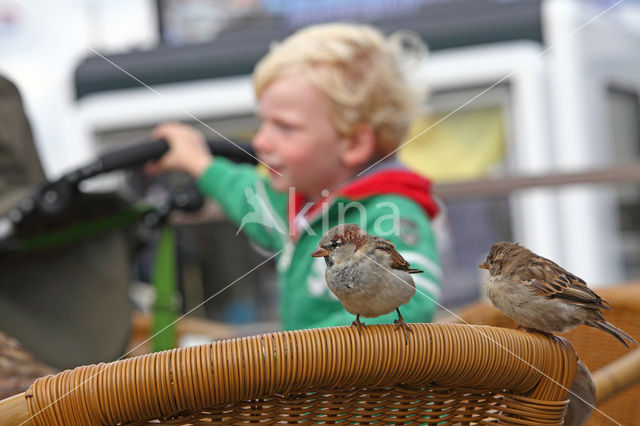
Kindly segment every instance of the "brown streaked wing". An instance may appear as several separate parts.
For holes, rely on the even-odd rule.
[[[387,240],[378,237],[376,240],[376,248],[386,251],[390,256],[392,263],[391,267],[394,269],[409,271],[410,264],[402,257],[393,244]]]
[[[533,261],[528,268],[531,273],[531,278],[525,282],[538,294],[551,298],[561,299],[569,303],[589,307],[611,309],[604,303],[608,303],[602,299],[594,292],[588,288],[584,280],[568,272],[556,264],[544,258],[545,262]]]

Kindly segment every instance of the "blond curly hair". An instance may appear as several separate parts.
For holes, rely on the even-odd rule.
[[[378,155],[383,156],[394,151],[405,136],[419,104],[421,91],[410,88],[402,64],[402,45],[407,43],[406,33],[385,38],[382,33],[372,27],[358,24],[334,23],[311,26],[298,31],[283,41],[272,46],[269,52],[256,66],[253,76],[254,89],[258,98],[274,79],[290,73],[303,73],[313,86],[329,98],[332,106],[332,122],[341,135],[348,136],[356,125],[364,123],[370,126],[375,134]],[[416,35],[410,42],[417,46],[425,46]],[[425,50],[416,49],[424,55]]]

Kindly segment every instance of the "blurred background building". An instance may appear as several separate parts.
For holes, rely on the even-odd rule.
[[[235,141],[249,141],[257,128],[250,75],[257,60],[266,53],[271,43],[308,24],[337,20],[368,22],[388,33],[404,28],[419,33],[430,49],[411,77],[429,87],[429,98],[398,158],[440,185],[457,182],[593,171],[640,163],[640,1],[569,0],[351,0],[155,0],[0,0],[0,72],[14,81],[22,91],[45,172],[50,179],[106,150],[149,139],[149,130],[164,120],[190,121],[212,137],[218,133]],[[538,187],[501,194],[443,198],[445,214],[438,225],[444,270],[444,306],[457,306],[474,300],[480,296],[480,277],[477,266],[495,240],[515,240],[562,265],[594,285],[606,285],[640,277],[640,193],[636,184],[602,184]],[[249,249],[248,241],[235,239],[235,227],[220,218],[198,221],[178,220],[186,309],[215,292],[261,261],[261,256]],[[273,275],[268,268],[243,280],[236,288],[210,302],[201,315],[228,321],[245,322],[275,320]],[[140,186],[140,176],[127,176],[96,184]],[[223,252],[215,241],[234,241],[234,246]]]

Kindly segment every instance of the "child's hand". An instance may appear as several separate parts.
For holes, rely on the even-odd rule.
[[[213,156],[210,152],[203,134],[191,126],[178,123],[165,123],[156,127],[152,132],[153,139],[164,139],[168,142],[170,149],[163,157],[154,162],[147,163],[144,168],[149,174],[156,175],[169,170],[184,171],[198,178],[209,166],[213,160]]]

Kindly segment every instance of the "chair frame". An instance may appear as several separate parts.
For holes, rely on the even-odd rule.
[[[497,422],[516,424],[562,424],[568,401],[567,396],[576,373],[577,358],[572,346],[565,339],[486,326],[451,324],[411,324],[412,331],[406,344],[403,334],[390,325],[369,325],[360,333],[353,327],[338,327],[275,333],[221,341],[210,344],[166,351],[108,363],[85,366],[40,378],[24,393],[0,402],[0,425],[21,423],[29,425],[80,424],[144,424],[158,418],[161,424],[277,423],[354,422],[361,424],[380,423],[463,424]]]
[[[638,392],[640,392],[640,348],[636,347],[627,348],[602,331],[591,327],[579,326],[561,336],[571,342],[580,358],[592,373],[595,390],[596,409],[587,424],[592,425],[611,425],[611,416],[620,424],[635,424],[640,414],[640,406],[638,402]],[[612,310],[604,312],[605,319],[640,340],[640,281],[636,281],[596,289],[597,293],[611,304]],[[516,324],[496,309],[487,301],[481,301],[458,310],[456,315],[444,320],[451,323],[467,323],[488,325],[496,327],[515,328]]]

